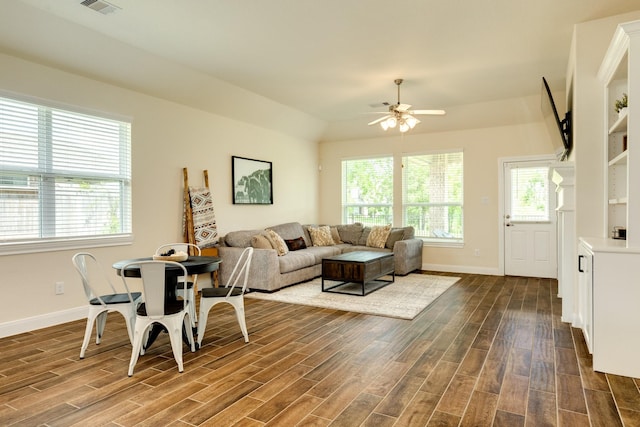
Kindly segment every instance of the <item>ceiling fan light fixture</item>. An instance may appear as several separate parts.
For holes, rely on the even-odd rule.
[[[398,122],[396,118],[397,117],[390,117],[388,120],[389,129],[390,128],[395,128]]]
[[[445,110],[409,110],[412,106],[408,104],[402,104],[400,100],[400,86],[404,79],[397,79],[393,81],[397,85],[398,95],[397,104],[392,104],[385,102],[382,104],[388,106],[388,112],[385,112],[386,116],[379,118],[368,123],[368,125],[373,125],[379,123],[384,131],[398,127],[399,127],[400,132],[406,132],[414,128],[421,121],[413,115],[445,115]],[[375,114],[381,113],[380,111]]]
[[[406,124],[411,128],[409,129],[413,129],[418,122],[418,120],[414,117],[410,115],[407,115],[407,117],[405,119]]]

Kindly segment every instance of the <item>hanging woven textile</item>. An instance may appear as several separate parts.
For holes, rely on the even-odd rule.
[[[196,245],[202,248],[213,246],[217,244],[219,240],[212,198],[209,188],[203,187],[189,187],[189,192],[192,212],[194,236]]]
[[[208,184],[208,173],[205,169],[204,174],[205,187],[196,187],[188,185],[188,179],[187,168],[183,169],[185,191],[184,200],[185,213],[184,218],[185,237],[188,243],[193,243],[202,248],[212,247],[218,245],[219,239],[215,215],[211,193]]]

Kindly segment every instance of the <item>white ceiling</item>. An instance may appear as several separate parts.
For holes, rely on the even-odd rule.
[[[640,0],[246,0],[108,0],[120,9],[106,16],[81,5],[79,0],[12,0],[3,4],[0,34],[0,50],[34,59],[114,83],[236,117],[264,114],[274,121],[272,108],[297,113],[316,128],[318,139],[348,139],[382,135],[378,126],[367,127],[372,112],[385,110],[369,105],[396,101],[395,77],[406,79],[401,89],[402,101],[420,109],[447,109],[446,117],[427,117],[413,132],[482,126],[529,120],[539,102],[541,76],[546,76],[554,92],[563,92],[573,24],[640,9]],[[194,83],[216,81],[214,92],[196,89]],[[31,25],[43,29],[36,34],[19,34]],[[263,106],[249,101],[255,94],[265,98]],[[236,105],[236,100],[248,102],[243,106]]]

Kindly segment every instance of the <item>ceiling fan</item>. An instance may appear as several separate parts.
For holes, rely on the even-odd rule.
[[[400,132],[405,132],[414,128],[416,124],[420,122],[414,115],[445,115],[445,110],[410,110],[411,105],[407,104],[402,104],[400,101],[400,86],[404,79],[395,79],[394,82],[397,86],[398,97],[397,104],[382,103],[389,106],[388,112],[381,112],[377,113],[386,115],[368,123],[368,125],[373,125],[379,123],[384,130],[391,128],[399,127]]]

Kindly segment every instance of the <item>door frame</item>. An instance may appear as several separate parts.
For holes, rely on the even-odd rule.
[[[530,162],[539,161],[544,162],[548,161],[552,162],[556,162],[557,160],[555,155],[533,155],[529,156],[509,157],[498,158],[498,162],[498,218],[498,271],[500,275],[505,276],[505,244],[504,240],[505,236],[504,218],[505,212],[505,194],[504,171],[505,163],[518,162]],[[556,236],[556,242],[553,243],[557,246],[557,233]],[[551,183],[550,177],[549,182]]]

